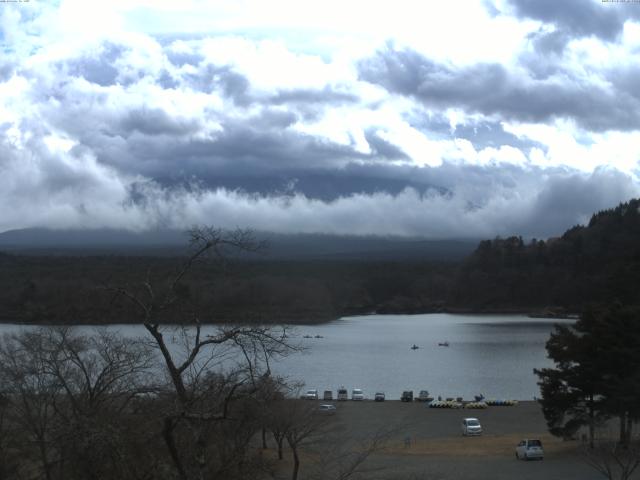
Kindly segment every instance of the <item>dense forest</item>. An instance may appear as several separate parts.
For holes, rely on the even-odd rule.
[[[582,310],[587,304],[616,301],[629,305],[638,303],[638,288],[640,281],[640,200],[635,199],[611,209],[593,214],[587,226],[575,226],[557,238],[551,238],[546,241],[533,239],[526,244],[521,237],[481,241],[476,251],[460,266],[447,304],[481,310],[506,309],[535,309],[545,308],[577,312]]]
[[[618,300],[628,305],[637,304],[640,281],[640,200],[632,200],[613,209],[595,213],[587,226],[575,226],[556,239],[524,241],[520,236],[481,241],[475,251],[462,262],[425,260],[249,260],[239,258],[222,263],[212,260],[199,262],[180,286],[182,299],[206,322],[318,322],[349,314],[384,313],[414,313],[444,311],[487,312],[522,312],[554,315],[581,311],[587,303]],[[6,322],[52,323],[89,323],[136,322],[136,317],[129,304],[111,294],[113,286],[141,285],[144,281],[159,286],[178,269],[186,257],[163,257],[102,255],[38,256],[0,253],[0,320]],[[169,312],[164,321],[181,322]]]

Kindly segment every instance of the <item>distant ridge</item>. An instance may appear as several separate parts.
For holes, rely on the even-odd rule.
[[[465,239],[431,240],[418,237],[380,236],[345,236],[329,234],[283,234],[268,232],[256,232],[256,238],[266,241],[268,248],[259,258],[267,259],[332,260],[430,260],[459,261],[474,251],[479,241]],[[53,230],[40,228],[7,231],[0,234],[0,251],[52,255],[104,254],[166,256],[183,254],[188,244],[188,235],[183,231],[166,229],[141,232],[111,229]]]
[[[72,229],[58,230],[42,228],[30,228],[26,229],[12,230],[0,233],[0,246],[23,249],[42,248],[91,248],[131,246],[178,246],[185,245],[187,241],[187,235],[183,231],[167,229],[139,232],[115,229]]]

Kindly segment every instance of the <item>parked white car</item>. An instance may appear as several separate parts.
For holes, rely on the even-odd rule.
[[[482,426],[477,418],[464,418],[462,421],[462,436],[482,435]]]
[[[360,401],[364,400],[364,394],[362,390],[360,389],[353,389],[352,392],[352,400],[356,401]]]
[[[525,460],[532,459],[538,459],[543,460],[544,454],[542,444],[539,439],[524,439],[517,445],[516,450],[516,458]]]
[[[307,391],[304,397],[304,398],[308,400],[318,400],[318,392],[316,389],[307,390]]]
[[[318,408],[319,413],[328,415],[332,415],[336,413],[336,406],[331,404],[321,404]]]

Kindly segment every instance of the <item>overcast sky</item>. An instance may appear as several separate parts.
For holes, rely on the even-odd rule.
[[[0,231],[29,227],[82,228],[113,227],[140,230],[208,224],[285,232],[419,235],[431,238],[505,236],[548,237],[587,220],[592,213],[640,195],[640,3],[614,3],[597,0],[479,0],[436,2],[353,0],[280,0],[188,1],[134,0],[0,3]]]

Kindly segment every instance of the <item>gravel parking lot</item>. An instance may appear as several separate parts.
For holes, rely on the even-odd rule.
[[[403,403],[399,401],[388,401],[377,403],[372,401],[356,402],[332,402],[337,405],[337,413],[331,420],[337,430],[350,438],[362,438],[373,435],[380,430],[393,429],[386,449],[371,456],[366,464],[373,469],[367,479],[412,479],[416,480],[477,479],[595,480],[601,477],[581,460],[578,442],[564,442],[549,435],[539,405],[534,402],[522,402],[516,406],[492,407],[482,410],[428,408],[422,403]],[[545,451],[544,461],[524,461],[515,459],[515,446],[522,438],[538,438],[542,440]],[[461,433],[461,420],[465,417],[477,417],[485,430],[481,437],[463,437]]]

